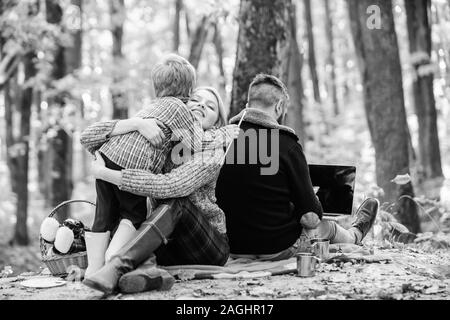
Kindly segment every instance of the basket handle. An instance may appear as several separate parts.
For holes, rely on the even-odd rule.
[[[96,206],[95,204],[89,201],[85,200],[68,200],[61,203],[53,209],[49,215],[49,217],[53,217],[60,208],[66,205],[71,203],[75,203],[78,202],[92,204],[90,205]]]

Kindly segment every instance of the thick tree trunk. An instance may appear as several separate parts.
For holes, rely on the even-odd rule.
[[[328,76],[328,92],[330,93],[333,106],[334,114],[337,115],[339,114],[339,108],[337,96],[336,77],[335,67],[334,47],[333,24],[333,20],[330,5],[330,0],[325,0],[326,29],[326,33],[328,45],[327,61],[326,64]]]
[[[293,4],[290,13],[290,23],[291,31],[289,63],[289,72],[287,85],[290,97],[290,103],[287,118],[287,125],[293,128],[298,136],[303,146],[305,141],[305,129],[303,111],[303,84],[301,75],[303,63],[303,57],[300,51],[297,39],[297,27],[296,8]]]
[[[182,5],[182,0],[175,0],[175,15],[174,19],[173,40],[173,50],[174,52],[178,52],[180,43],[180,21],[181,11],[183,4]]]
[[[230,110],[230,117],[234,116],[244,108],[247,102],[247,97],[248,87],[255,75],[259,73],[267,73],[277,76],[286,83],[288,79],[288,68],[290,35],[289,16],[289,9],[291,6],[291,1],[278,0],[241,0],[239,16],[239,29],[236,60],[233,77],[233,81],[232,98]]]
[[[110,3],[110,8],[112,31],[113,48],[112,46],[113,65],[118,67],[113,72],[113,82],[110,89],[112,97],[113,111],[113,119],[123,119],[128,118],[128,105],[126,92],[123,89],[121,83],[123,80],[122,70],[121,66],[123,65],[124,57],[122,50],[123,34],[123,25],[125,17],[125,7],[124,0],[112,0]]]
[[[392,10],[392,2],[388,0],[348,0],[348,4],[352,33],[361,71],[364,94],[364,103],[370,132],[376,155],[376,176],[378,185],[385,191],[384,201],[395,202],[403,195],[414,196],[412,183],[398,186],[390,181],[397,175],[409,173],[408,134],[402,82],[402,75],[397,41]],[[410,231],[416,233],[420,231],[420,227],[416,204],[409,199],[405,198],[399,200],[398,217],[401,223],[408,227]],[[382,25],[381,29],[368,29],[367,24],[367,18],[366,9],[371,5],[376,5],[380,8]]]
[[[433,88],[433,73],[431,61],[431,23],[429,18],[431,7],[431,0],[409,0],[405,2],[411,59],[415,73],[413,80],[413,86],[414,104],[419,126],[419,160],[421,168],[418,172],[423,172],[423,179],[443,177],[437,125],[437,118]]]
[[[211,27],[211,23],[208,16],[203,16],[200,21],[197,27],[192,39],[189,60],[196,70],[197,69],[200,61],[202,52]]]
[[[311,0],[304,0],[304,9],[306,25],[306,31],[308,46],[308,62],[310,70],[312,83],[313,87],[314,98],[316,102],[321,102],[320,92],[319,85],[319,81],[316,67],[315,44],[313,31],[313,27],[311,7]]]

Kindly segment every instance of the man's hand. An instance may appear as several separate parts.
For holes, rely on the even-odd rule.
[[[312,212],[308,212],[301,217],[300,222],[300,223],[304,229],[316,229],[320,223],[320,221],[319,217],[316,213]]]
[[[138,132],[142,135],[150,142],[152,146],[157,147],[161,146],[162,143],[165,136],[161,129],[164,125],[159,121],[155,119],[135,119]]]
[[[91,169],[93,176],[97,179],[101,179],[101,175],[102,169],[104,169],[106,167],[105,162],[101,155],[97,150],[95,153],[95,158],[93,162],[92,161]]]

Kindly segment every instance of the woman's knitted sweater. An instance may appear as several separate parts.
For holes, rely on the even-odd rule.
[[[148,171],[133,169],[126,169],[122,170],[122,184],[118,187],[122,190],[132,193],[157,199],[188,197],[192,202],[208,219],[213,227],[214,227],[221,233],[226,233],[225,216],[223,212],[216,203],[215,192],[216,181],[219,174],[224,153],[221,147],[216,149],[203,152],[195,155],[188,161],[177,167],[168,156],[163,169],[164,174],[154,174]],[[110,134],[117,122],[116,120],[95,123],[87,128],[81,135],[81,143],[89,152],[93,153],[97,150],[110,138]]]

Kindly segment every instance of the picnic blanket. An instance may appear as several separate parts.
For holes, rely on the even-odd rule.
[[[199,279],[238,279],[259,278],[286,274],[297,273],[297,267],[296,258],[294,257],[289,259],[277,261],[266,261],[255,259],[229,259],[224,266],[198,265],[181,265],[161,267],[165,269],[174,276],[182,280]],[[386,255],[376,254],[360,246],[344,244],[335,244],[330,246],[330,257],[323,263],[349,262],[356,263],[375,263],[384,261],[389,262],[392,258]]]

